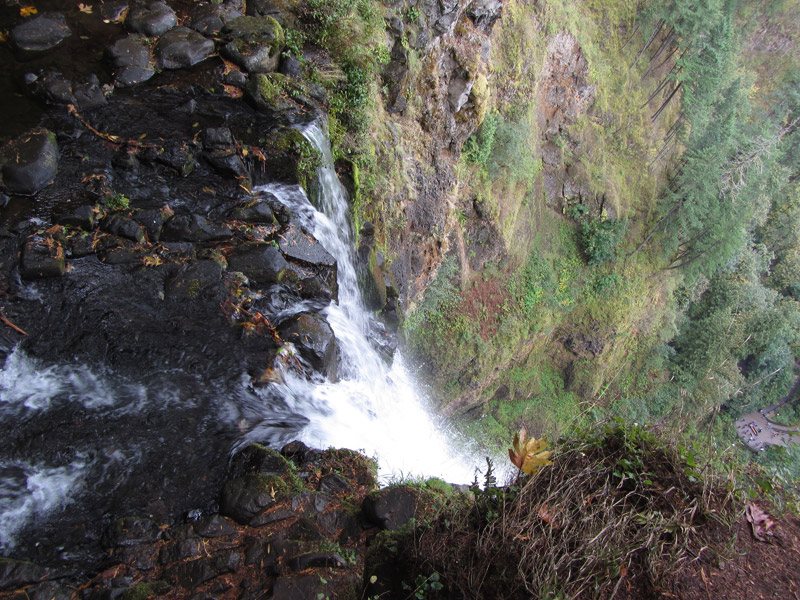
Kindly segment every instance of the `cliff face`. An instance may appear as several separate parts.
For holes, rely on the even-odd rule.
[[[556,436],[560,428],[532,406],[554,394],[573,406],[594,396],[633,366],[630,357],[645,353],[664,324],[663,308],[673,281],[642,262],[626,263],[621,258],[627,232],[640,228],[655,207],[658,188],[675,147],[659,151],[675,120],[674,107],[656,116],[664,95],[652,91],[674,66],[670,59],[645,66],[634,64],[639,45],[632,8],[616,4],[570,11],[559,3],[509,2],[497,7],[502,18],[481,22],[470,17],[470,3],[454,19],[455,27],[434,38],[439,41],[409,52],[412,66],[404,76],[411,100],[380,114],[373,139],[382,175],[364,215],[382,225],[392,270],[400,285],[407,344],[434,385],[445,413],[496,416],[503,411],[503,429],[530,419],[542,419],[536,426]],[[450,93],[462,79],[473,85],[460,113]],[[412,41],[414,25],[399,33]],[[647,306],[640,300],[647,294],[654,300]],[[661,34],[655,43],[671,43]],[[435,14],[418,18],[435,22]]]

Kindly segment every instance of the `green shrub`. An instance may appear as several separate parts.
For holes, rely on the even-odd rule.
[[[578,240],[583,253],[589,265],[597,265],[605,261],[616,259],[616,248],[623,239],[627,226],[627,222],[608,219],[585,218],[580,225]]]
[[[494,112],[489,112],[484,119],[484,120],[477,130],[465,143],[462,150],[463,155],[467,161],[485,167],[492,152],[495,136],[500,118],[498,114]]]

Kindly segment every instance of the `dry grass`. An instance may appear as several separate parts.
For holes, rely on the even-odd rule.
[[[492,489],[477,493],[476,502],[458,514],[445,510],[430,526],[417,530],[413,544],[405,550],[409,567],[423,573],[440,572],[448,598],[618,598],[657,595],[683,566],[712,553],[699,533],[708,520],[731,522],[733,495],[729,486],[716,484],[687,465],[677,452],[658,442],[652,434],[642,429],[613,426],[596,435],[562,446],[550,466],[518,488]]]

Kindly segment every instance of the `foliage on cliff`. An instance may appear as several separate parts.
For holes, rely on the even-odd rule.
[[[783,398],[797,374],[800,335],[797,180],[800,110],[797,93],[797,1],[771,2],[676,0],[664,3],[585,2],[575,4],[508,2],[492,34],[490,111],[463,148],[448,253],[437,278],[406,318],[406,339],[436,385],[445,411],[465,416],[467,430],[479,436],[504,438],[526,421],[535,423],[534,433],[556,435],[568,426],[608,414],[642,422],[658,419],[677,433],[701,441],[710,454],[726,451],[748,461],[734,446],[733,418]],[[782,451],[770,450],[762,460],[772,464]]]

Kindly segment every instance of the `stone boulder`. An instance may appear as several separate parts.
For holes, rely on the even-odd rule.
[[[251,73],[264,73],[276,71],[279,65],[280,55],[285,43],[285,35],[282,27],[274,18],[267,16],[262,17],[244,16],[230,21],[223,27],[222,32],[227,43],[220,49],[223,55],[243,69]]]
[[[39,16],[18,25],[11,30],[9,37],[13,44],[18,50],[36,52],[48,50],[55,47],[72,34],[63,15],[59,13],[44,13]]]
[[[259,444],[250,444],[241,451],[237,453],[231,461],[229,472],[232,478],[236,478],[249,474],[272,475],[283,477],[290,475],[292,468],[287,459],[279,453]]]
[[[201,260],[184,265],[165,285],[165,295],[170,298],[188,299],[200,296],[208,290],[213,294],[221,282],[223,267],[213,260]]]
[[[316,275],[332,290],[337,290],[336,276],[337,272],[337,264],[335,259],[317,240],[294,225],[290,225],[281,235],[279,243],[281,252],[289,259],[313,270]]]
[[[177,69],[190,67],[208,58],[214,51],[214,42],[193,30],[183,26],[172,29],[159,38],[155,50],[155,55],[160,69]]]
[[[231,518],[238,523],[245,525],[271,505],[287,496],[289,492],[289,488],[285,481],[280,477],[256,474],[250,474],[228,480],[224,485],[220,502],[220,514]]]
[[[369,521],[383,529],[396,530],[407,524],[416,514],[418,499],[417,493],[406,485],[392,488],[384,488],[366,497],[361,507]]]
[[[232,236],[233,232],[228,226],[211,223],[204,216],[194,214],[190,215],[184,215],[173,216],[165,225],[161,236],[164,241],[183,241],[204,243],[205,242],[226,240]]]
[[[174,11],[164,1],[157,1],[145,6],[132,6],[125,21],[125,26],[130,31],[143,34],[152,37],[161,35],[177,25],[177,17]]]
[[[269,243],[249,242],[238,247],[228,259],[228,270],[233,271],[240,271],[254,284],[270,284],[287,282],[296,276],[291,270],[290,266],[278,248]]]
[[[149,47],[145,43],[145,39],[137,35],[130,35],[117,41],[105,51],[113,66],[115,84],[122,87],[130,86],[149,80],[155,73],[154,66]]]
[[[243,15],[241,11],[236,7],[230,4],[207,4],[198,6],[190,12],[188,25],[193,29],[204,35],[217,35],[226,23]]]
[[[59,153],[55,133],[43,128],[37,128],[10,142],[2,151],[2,165],[3,184],[8,191],[14,194],[25,195],[34,195],[53,180],[57,174]]]
[[[278,329],[280,337],[285,341],[294,344],[303,358],[315,369],[326,374],[329,378],[334,379],[337,371],[337,342],[332,329],[325,319],[320,314],[302,313],[291,320],[281,325]]]
[[[31,93],[49,104],[73,104],[80,111],[90,110],[108,104],[97,76],[93,74],[72,81],[56,71],[43,72],[26,74],[25,79],[27,86]]]
[[[14,560],[6,558],[0,558],[0,590],[8,590],[16,588],[26,584],[37,583],[47,578],[52,577],[52,573],[47,569],[38,565],[29,562]]]

